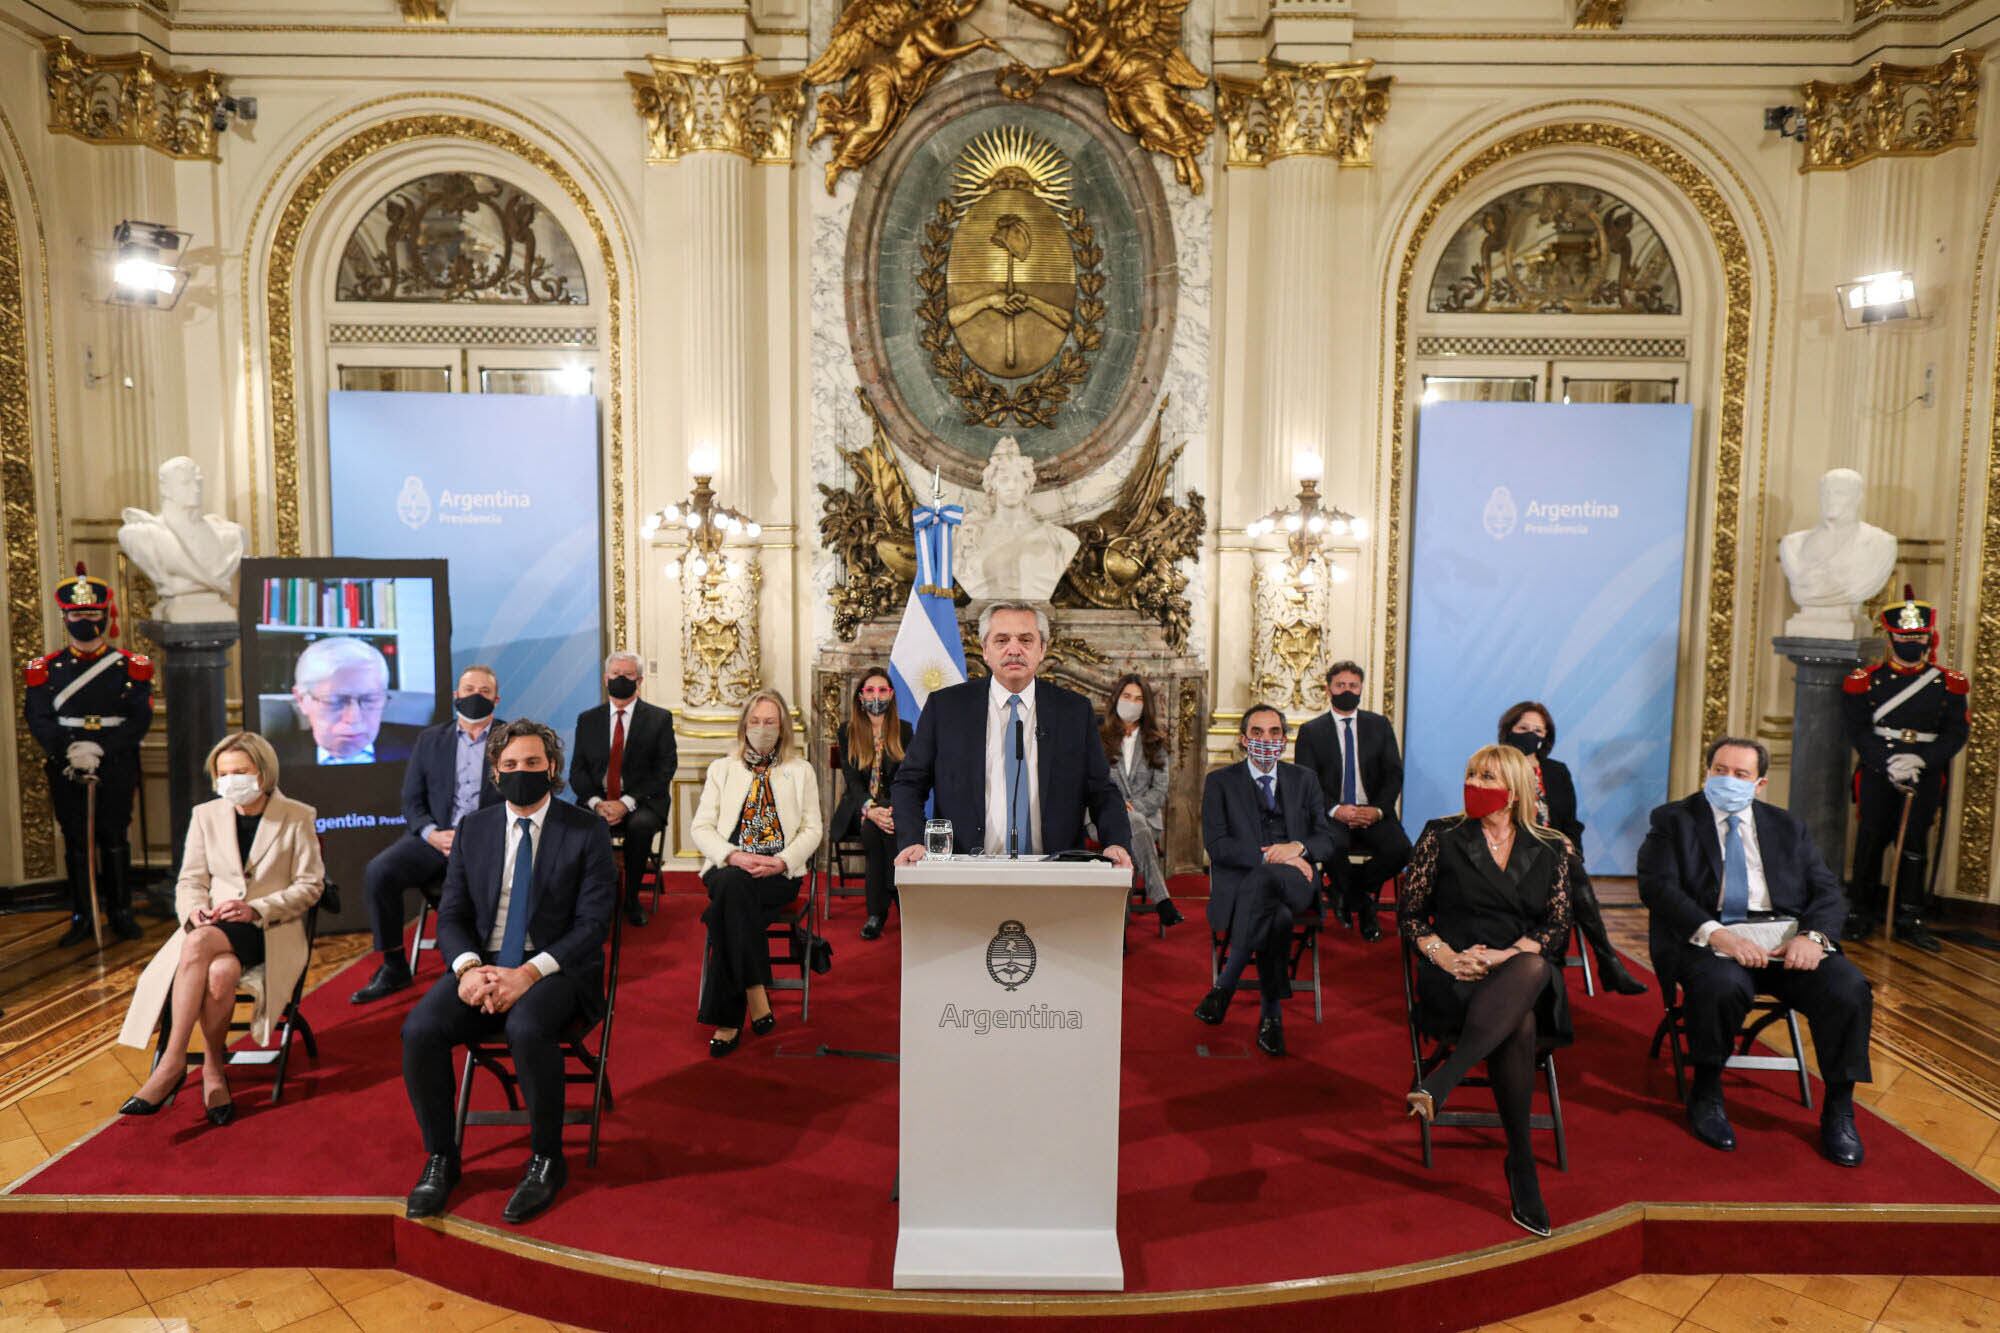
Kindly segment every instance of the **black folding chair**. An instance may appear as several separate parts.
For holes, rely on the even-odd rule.
[[[857,832],[855,836],[828,836],[820,854],[820,871],[818,877],[821,898],[818,919],[823,927],[829,921],[833,897],[865,897],[866,852]],[[838,749],[834,747],[830,754],[830,769],[843,788],[845,780]],[[834,803],[837,810],[839,802],[838,794]]]
[[[1295,921],[1290,936],[1286,961],[1287,972],[1295,990],[1309,990],[1313,998],[1315,1023],[1322,1022],[1323,1010],[1319,942],[1324,919],[1323,894],[1316,888],[1307,916]],[[1221,964],[1228,952],[1229,937],[1226,931],[1210,929],[1211,989],[1218,985]],[[1311,963],[1310,983],[1300,980],[1300,968],[1308,956]],[[1232,985],[1231,992],[1249,988],[1247,967],[1244,975]],[[1261,964],[1253,959],[1251,966],[1261,969]]]
[[[336,886],[326,882],[320,899],[306,912],[304,920],[307,948],[306,965],[302,967],[280,1016],[278,1041],[275,1047],[231,1047],[225,1062],[230,1067],[271,1066],[275,1074],[270,1101],[276,1103],[282,1098],[293,1040],[301,1040],[309,1058],[316,1062],[319,1054],[315,1037],[301,1007],[317,932],[317,917],[322,906],[337,914],[341,908]],[[245,1005],[254,1006],[263,994],[264,969],[262,964],[248,970],[239,980],[234,1002],[238,1011]],[[155,1067],[164,1056],[172,1019],[172,988],[161,1010],[158,1035],[152,1063]],[[248,1033],[253,1026],[248,1017],[238,1017],[233,1013],[227,1030],[231,1034]],[[192,1051],[185,1056],[190,1068],[202,1065],[205,1055]]]
[[[1408,1030],[1413,1063],[1412,1090],[1453,1052],[1454,1040],[1434,1036],[1424,1023],[1415,970],[1424,965],[1406,937],[1401,938],[1403,986]],[[1559,1169],[1566,1171],[1568,1163],[1566,1137],[1553,1049],[1539,1043],[1535,1059],[1536,1068],[1544,1077],[1550,1112],[1530,1114],[1530,1127],[1535,1130],[1550,1130],[1554,1132]],[[1439,1127],[1501,1128],[1502,1122],[1497,1112],[1438,1110],[1429,1122],[1418,1116],[1423,1162],[1427,1169],[1433,1166],[1433,1129]],[[1483,1074],[1465,1077],[1458,1086],[1492,1089],[1491,1079]]]
[[[590,1128],[587,1165],[596,1165],[603,1116],[615,1107],[608,1073],[622,949],[623,905],[612,912],[608,961],[605,972],[601,1016],[594,1021],[578,1015],[560,1037],[565,1057],[564,1072],[565,1092],[570,1084],[591,1085],[592,1093],[588,1105],[564,1107],[562,1124],[587,1124]],[[462,1147],[467,1126],[526,1125],[529,1121],[505,1037],[494,1035],[468,1044],[459,1090],[455,1126],[455,1146]],[[474,1070],[483,1068],[499,1082],[510,1109],[503,1111],[474,1111],[470,1109]],[[589,1046],[591,1032],[598,1032],[595,1050]]]
[[[412,930],[411,941],[408,952],[410,971],[413,979],[420,967],[422,951],[438,952],[439,947],[434,928],[429,936],[425,934],[426,926],[433,923],[440,903],[445,876],[441,871],[436,877],[417,886],[422,899],[418,916]]]
[[[1743,1030],[1738,1034],[1732,1054],[1725,1060],[1725,1068],[1734,1069],[1790,1071],[1795,1075],[1802,1104],[1809,1110],[1813,1105],[1812,1092],[1796,1013],[1787,1005],[1772,997],[1760,995],[1754,998]],[[1686,1101],[1689,1057],[1684,1003],[1678,981],[1661,981],[1662,996],[1667,1000],[1666,1010],[1652,1038],[1648,1058],[1656,1061],[1664,1043],[1670,1052],[1678,1097]],[[1760,1055],[1751,1053],[1753,1045],[1767,1028],[1782,1020],[1788,1026],[1791,1054]]]
[[[1587,997],[1594,997],[1596,993],[1592,958],[1587,943],[1583,938],[1582,931],[1573,924],[1568,933],[1563,947],[1562,964],[1565,968],[1581,968],[1585,985]]]
[[[812,919],[815,894],[819,889],[820,868],[816,865],[809,868],[801,896],[782,910],[779,916],[767,925],[765,932],[772,967],[797,967],[800,976],[794,979],[774,976],[766,991],[800,992],[802,996],[801,1022],[808,1021],[810,1010]],[[698,989],[697,1010],[705,999],[706,964],[712,947],[704,931],[703,965]]]
[[[653,879],[648,912],[656,911],[662,888],[663,863],[662,848],[665,832],[663,827],[652,838],[642,872],[642,887],[646,877]],[[627,887],[624,881],[625,866],[624,855],[625,835],[621,826],[614,826],[609,833],[618,875],[618,909],[621,914],[625,909]]]
[[[1135,864],[1133,871],[1133,882],[1128,898],[1127,925],[1135,918],[1146,915],[1154,915],[1158,921],[1158,934],[1161,939],[1165,939],[1166,927],[1165,919],[1158,919],[1155,907],[1147,901],[1147,888],[1143,874]]]

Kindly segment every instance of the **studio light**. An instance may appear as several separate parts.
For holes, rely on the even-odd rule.
[[[1845,328],[1854,329],[1914,318],[1919,314],[1914,275],[1898,270],[1869,275],[1835,286]]]
[[[161,309],[173,309],[184,290],[189,276],[182,264],[190,235],[163,224],[125,220],[114,229],[115,258],[110,303]]]

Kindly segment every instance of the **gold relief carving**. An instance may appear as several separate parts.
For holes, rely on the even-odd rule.
[[[839,556],[843,566],[842,581],[832,589],[835,631],[842,641],[853,641],[862,622],[897,606],[915,576],[917,564],[913,522],[915,499],[874,405],[864,389],[857,387],[855,392],[872,425],[871,443],[859,450],[838,450],[842,459],[855,474],[854,485],[843,491],[820,483],[823,507],[819,527],[820,542]]]
[[[1854,19],[1857,23],[1877,15],[1894,11],[1911,11],[1935,8],[1940,0],[1855,0]]]
[[[684,703],[691,707],[739,706],[761,683],[761,661],[758,605],[762,571],[753,554],[723,576],[695,574],[690,563],[682,566]]]
[[[1169,494],[1173,470],[1185,446],[1180,444],[1162,458],[1161,433],[1167,401],[1163,399],[1147,441],[1112,505],[1093,519],[1069,526],[1081,541],[1052,597],[1054,606],[1136,610],[1162,624],[1171,648],[1183,649],[1191,626],[1191,609],[1185,594],[1188,578],[1180,566],[1197,554],[1206,522],[1204,497],[1191,488],[1180,505]]]
[[[47,42],[45,67],[50,129],[102,144],[144,145],[178,159],[219,161],[213,116],[223,97],[222,76],[213,71],[176,71],[158,63],[146,52],[98,57],[78,49],[66,38],[56,37]]]
[[[448,21],[447,11],[449,0],[398,0],[404,21],[411,24],[442,24]]]
[[[1014,5],[1059,27],[1067,34],[1068,60],[1040,71],[1017,63],[999,72],[999,87],[1010,99],[1029,100],[1047,78],[1070,78],[1103,91],[1108,115],[1118,129],[1135,137],[1143,148],[1174,160],[1176,179],[1196,195],[1204,190],[1199,158],[1206,153],[1214,125],[1213,113],[1187,94],[1207,88],[1209,79],[1181,50],[1183,17],[1190,0],[1071,0],[1060,12],[1030,0],[1009,0]]]
[[[833,154],[825,170],[825,189],[832,194],[841,172],[863,168],[893,139],[905,119],[949,64],[975,51],[1001,49],[986,36],[965,44],[954,44],[957,23],[977,8],[975,0],[847,0],[825,48],[800,76],[806,85],[847,84],[840,92],[821,92],[816,101],[816,122],[808,143],[833,140]]]
[[[1877,157],[1933,155],[1975,142],[1979,61],[1973,52],[1961,48],[1932,68],[1874,63],[1863,77],[1849,84],[1811,81],[1803,85],[1806,139],[1801,171],[1846,169]]]
[[[1400,260],[1389,355],[1393,358],[1390,407],[1389,498],[1385,588],[1384,711],[1394,717],[1397,710],[1403,544],[1401,534],[1407,433],[1410,300],[1419,253],[1444,209],[1488,171],[1523,155],[1552,148],[1590,146],[1621,154],[1659,174],[1679,189],[1702,219],[1715,246],[1723,277],[1721,391],[1714,459],[1714,511],[1707,572],[1701,726],[1703,736],[1723,735],[1728,729],[1736,609],[1739,530],[1743,522],[1742,473],[1746,430],[1752,272],[1749,247],[1725,196],[1699,166],[1676,147],[1643,130],[1618,124],[1574,120],[1534,127],[1511,134],[1477,153],[1437,186],[1414,226]]]
[[[756,73],[757,56],[749,55],[718,61],[648,56],[652,75],[628,73],[634,104],[647,126],[649,163],[669,163],[698,152],[732,152],[758,163],[788,165],[793,161],[795,131],[804,97],[800,75],[761,76]]]
[[[1626,0],[1577,0],[1573,25],[1576,30],[1599,31],[1615,30],[1621,27],[1625,17]]]
[[[1993,871],[1993,848],[2000,797],[2000,674],[1990,665],[2000,661],[2000,466],[1994,466],[1994,430],[2000,430],[2000,397],[1993,398],[1989,408],[1984,515],[1978,543],[1979,570],[1972,628],[1971,685],[1968,700],[1969,736],[1965,747],[1964,796],[1960,816],[1957,885],[1965,895],[1981,900],[1990,896]],[[2000,395],[2000,350],[1996,350],[1991,380],[1996,393]],[[2000,190],[1995,191],[1984,225],[1990,229]],[[1983,267],[1987,236],[1983,228],[1979,256]],[[1984,286],[1975,281],[1975,291],[1984,296]],[[1977,299],[1972,318],[1978,319]]]
[[[843,721],[844,677],[840,672],[823,671],[819,673],[817,697],[816,717],[821,743],[825,746],[830,747],[837,743],[838,729]]]
[[[1293,712],[1323,706],[1322,658],[1325,650],[1324,627],[1330,617],[1331,566],[1324,556],[1309,557],[1299,572],[1311,571],[1310,579],[1293,573],[1288,560],[1272,555],[1256,563],[1252,587],[1252,687],[1259,699]]]
[[[1343,166],[1371,166],[1373,134],[1387,113],[1392,77],[1368,78],[1374,61],[1294,64],[1267,59],[1261,80],[1217,77],[1218,104],[1227,140],[1228,167],[1260,167],[1273,160],[1291,156],[1323,156],[1337,159]]]
[[[1192,767],[1198,757],[1202,738],[1202,690],[1198,681],[1189,679],[1182,681],[1176,719],[1182,766]]]
[[[625,482],[623,462],[622,306],[621,283],[610,238],[593,202],[573,176],[549,152],[510,129],[460,113],[427,113],[401,117],[355,132],[322,155],[292,189],[276,222],[267,263],[264,301],[267,331],[266,359],[271,398],[271,439],[277,555],[293,557],[301,554],[301,512],[294,278],[300,259],[298,247],[306,225],[333,185],[356,165],[385,150],[432,138],[456,138],[483,143],[518,157],[553,180],[571,200],[590,227],[606,277],[605,306],[609,327],[608,406],[613,642],[627,642],[627,575],[625,555]]]

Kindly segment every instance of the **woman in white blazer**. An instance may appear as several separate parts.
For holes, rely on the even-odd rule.
[[[278,792],[278,760],[269,742],[251,731],[225,736],[208,754],[205,766],[218,797],[193,808],[176,893],[176,913],[183,926],[163,943],[140,978],[119,1039],[125,1046],[146,1047],[171,994],[171,1020],[166,1047],[148,1080],[118,1109],[124,1115],[151,1115],[171,1100],[187,1074],[187,1047],[197,1022],[204,1033],[203,1090],[207,1119],[220,1127],[234,1117],[226,1075],[227,1039],[238,983],[245,972],[263,969],[251,1034],[259,1044],[268,1043],[273,1016],[282,1012],[309,957],[303,918],[320,897],[325,883],[313,808]]]
[[[732,753],[710,763],[692,826],[692,836],[703,857],[702,878],[711,901],[703,916],[709,939],[699,1020],[717,1028],[710,1040],[710,1056],[724,1057],[739,1046],[746,1014],[752,1033],[767,1034],[775,1024],[766,989],[772,977],[765,931],[795,896],[824,834],[815,770],[795,749],[786,702],[780,693],[766,688],[745,703]]]

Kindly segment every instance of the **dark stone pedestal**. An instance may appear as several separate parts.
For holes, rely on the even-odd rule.
[[[238,625],[232,622],[174,623],[147,620],[139,627],[163,652],[164,693],[166,697],[171,845],[177,866],[193,806],[213,795],[203,764],[210,749],[227,732],[226,687],[230,648],[238,640]]]
[[[1796,669],[1794,700],[1789,809],[1806,823],[1822,856],[1838,877],[1845,866],[1847,824],[1851,798],[1852,753],[1842,722],[1842,681],[1851,670],[1879,655],[1879,640],[1832,640],[1778,636],[1773,641],[1774,649],[1793,663]]]

